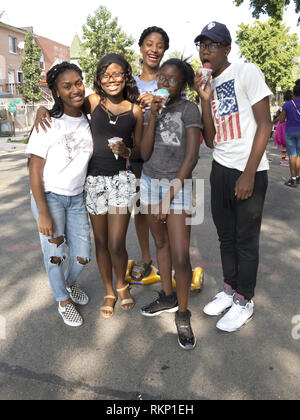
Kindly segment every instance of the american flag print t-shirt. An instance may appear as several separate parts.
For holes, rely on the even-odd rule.
[[[216,133],[214,141],[214,147],[213,158],[220,164],[228,168],[237,169],[243,172],[247,164],[252,149],[253,143],[257,129],[257,124],[254,115],[252,107],[263,99],[272,95],[272,93],[265,82],[264,76],[260,69],[254,64],[250,63],[236,63],[229,66],[217,77],[212,79],[211,83],[212,93],[211,103],[212,113]],[[269,164],[265,153],[257,170],[260,171],[269,169]]]
[[[214,117],[215,124],[217,131],[215,140],[217,143],[230,140],[239,139],[242,137],[241,132],[240,122],[239,109],[237,98],[235,91],[235,80],[230,80],[217,87],[213,92],[212,98],[212,102]]]

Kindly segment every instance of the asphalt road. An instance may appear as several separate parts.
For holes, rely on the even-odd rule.
[[[110,321],[98,316],[98,310],[103,302],[104,290],[94,257],[80,278],[80,283],[90,296],[90,304],[81,311],[85,321],[82,328],[72,329],[64,325],[57,311],[43,266],[37,231],[29,206],[29,184],[23,145],[7,144],[0,139],[0,359],[0,400],[11,400],[135,400],[284,400],[299,399],[300,393],[300,290],[299,286],[300,252],[299,234],[300,230],[300,188],[292,190],[282,184],[289,174],[288,168],[279,165],[280,154],[270,142],[267,149],[270,161],[269,188],[265,208],[261,239],[261,261],[256,292],[254,319],[240,332],[232,334],[222,333],[215,328],[216,319],[208,317],[201,312],[206,303],[221,289],[222,277],[218,242],[210,211],[209,199],[210,193],[208,181],[212,155],[206,147],[202,149],[194,176],[205,180],[205,221],[192,229],[191,254],[193,265],[203,267],[205,274],[205,285],[202,293],[192,292],[190,299],[193,327],[198,343],[194,351],[186,352],[178,347],[173,314],[166,314],[148,319],[140,315],[139,308],[154,299],[160,287],[159,283],[146,286],[134,286],[132,292],[137,304],[131,313],[124,313],[117,303],[115,315]],[[139,255],[134,226],[131,220],[127,241],[130,258],[138,259]],[[153,256],[156,252],[151,241]]]

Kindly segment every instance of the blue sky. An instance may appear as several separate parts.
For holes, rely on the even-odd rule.
[[[92,13],[101,5],[105,6],[112,13],[113,17],[118,17],[119,24],[128,35],[132,35],[137,41],[142,31],[146,28],[153,25],[160,26],[166,30],[170,37],[170,51],[178,50],[188,55],[198,56],[193,43],[194,38],[199,34],[203,26],[214,20],[224,23],[228,26],[234,40],[240,23],[250,24],[254,22],[249,9],[249,0],[239,7],[234,6],[232,0],[180,0],[154,0],[146,2],[139,0],[88,0],[84,2],[74,2],[74,0],[51,0],[45,3],[41,3],[35,0],[16,0],[12,1],[2,0],[0,5],[1,9],[6,11],[10,24],[14,26],[33,26],[35,33],[49,38],[69,46],[76,32],[81,33],[82,25],[86,23],[87,16]],[[300,27],[296,27],[297,17],[294,10],[291,6],[285,13],[284,20],[287,25],[291,27],[291,33],[297,33],[300,40]],[[238,47],[233,45],[231,56],[231,61],[240,61]],[[267,20],[267,17],[263,17],[259,20]],[[138,51],[137,42],[134,47]]]

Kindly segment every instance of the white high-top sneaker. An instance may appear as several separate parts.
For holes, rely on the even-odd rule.
[[[226,294],[223,290],[223,292],[218,293],[211,302],[206,305],[203,310],[204,313],[210,316],[217,316],[221,314],[227,309],[231,307],[233,303],[233,295]]]
[[[254,310],[254,301],[247,301],[241,302],[243,301],[237,297],[239,296],[234,295],[233,303],[231,308],[218,322],[216,326],[219,329],[226,332],[234,332],[239,330],[245,325],[250,322],[253,316]]]

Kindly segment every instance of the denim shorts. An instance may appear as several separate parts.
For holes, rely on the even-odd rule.
[[[298,132],[291,132],[285,133],[285,139],[286,143],[287,153],[289,157],[296,156],[300,157],[300,131]]]
[[[143,173],[140,182],[140,198],[141,202],[144,206],[155,205],[159,204],[162,200],[165,195],[169,193],[171,184],[168,180],[162,180],[154,179],[149,177]],[[190,212],[192,207],[192,198],[193,194],[192,185],[192,180],[187,180],[190,181],[188,186],[185,185],[183,189],[182,187],[175,196],[171,204],[170,208],[171,210],[180,211]]]

